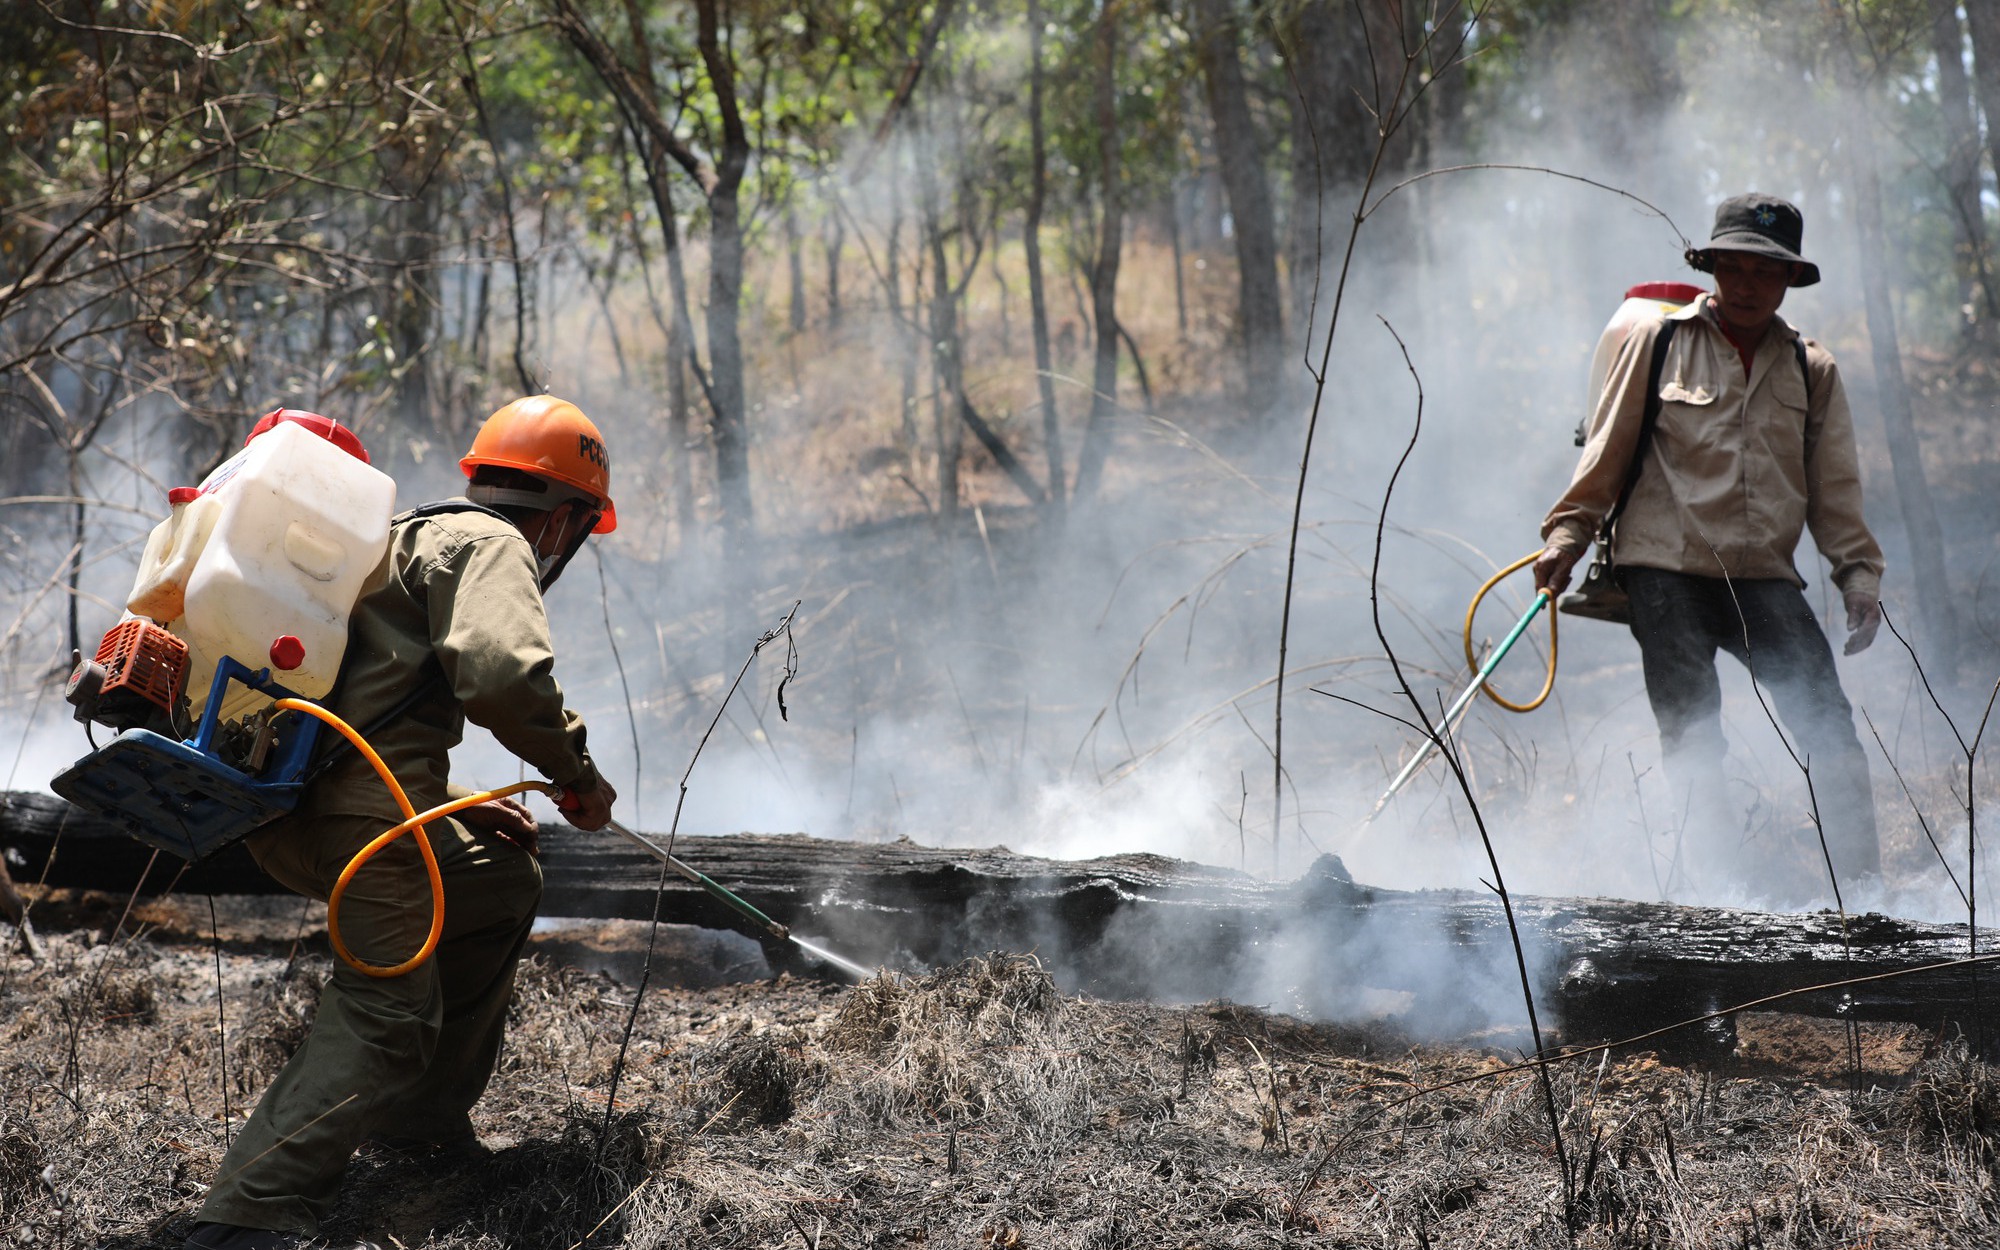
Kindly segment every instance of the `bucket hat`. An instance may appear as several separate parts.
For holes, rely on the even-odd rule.
[[[1727,199],[1718,206],[1710,239],[1704,248],[1690,248],[1685,256],[1690,265],[1701,272],[1712,272],[1715,251],[1741,251],[1790,262],[1801,266],[1789,284],[1794,288],[1816,284],[1820,279],[1819,268],[1801,255],[1803,227],[1802,213],[1794,204],[1774,196],[1752,193]]]

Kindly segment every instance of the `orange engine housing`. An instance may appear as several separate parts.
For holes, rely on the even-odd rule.
[[[136,696],[172,715],[183,689],[189,665],[188,647],[181,638],[148,620],[137,618],[121,622],[104,635],[94,660],[106,673],[99,697]]]

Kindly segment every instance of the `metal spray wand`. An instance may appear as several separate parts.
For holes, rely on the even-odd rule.
[[[1445,711],[1436,734],[1428,739],[1392,780],[1361,823],[1363,827],[1373,822],[1397,793],[1424,765],[1439,747],[1444,737],[1452,733],[1458,720],[1497,667],[1534,619],[1552,600],[1551,592],[1544,588],[1538,591],[1531,605],[1479,668],[1474,678]]]

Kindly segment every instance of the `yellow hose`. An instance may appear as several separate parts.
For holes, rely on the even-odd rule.
[[[1540,548],[1495,573],[1481,586],[1470,602],[1465,619],[1463,637],[1465,659],[1470,669],[1476,674],[1480,668],[1473,645],[1473,630],[1476,613],[1483,599],[1493,587],[1513,573],[1533,563],[1542,554]],[[1548,613],[1550,628],[1550,647],[1546,678],[1541,691],[1530,701],[1524,704],[1514,703],[1495,691],[1490,684],[1482,684],[1482,691],[1498,705],[1512,712],[1523,713],[1531,711],[1542,705],[1553,691],[1557,664],[1557,612],[1551,609]]]
[[[344,720],[327,709],[306,700],[287,698],[275,701],[278,709],[298,711],[315,717],[338,731],[369,761],[388,788],[407,819],[376,837],[354,856],[341,873],[328,897],[328,925],[330,942],[338,957],[361,973],[378,978],[398,977],[422,965],[434,952],[443,931],[444,891],[439,867],[423,825],[483,802],[532,790],[552,795],[557,788],[538,782],[527,781],[445,802],[421,814],[416,813],[406,794],[377,752]],[[371,858],[396,839],[413,831],[429,877],[433,912],[429,932],[418,953],[396,965],[373,965],[360,960],[346,948],[337,924],[340,901],[355,874]]]

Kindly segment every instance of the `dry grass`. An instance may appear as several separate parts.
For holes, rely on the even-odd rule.
[[[1496,1071],[1513,1056],[1409,1043],[1392,1032],[1309,1025],[1229,1003],[1183,1008],[1067,999],[1031,956],[998,954],[919,977],[886,976],[850,990],[794,981],[648,992],[610,1116],[605,1103],[632,990],[608,977],[533,959],[525,966],[508,1051],[476,1122],[493,1153],[470,1164],[358,1158],[329,1232],[366,1233],[425,1250],[720,1246],[1251,1246],[1912,1247],[1989,1245],[2000,1232],[2000,1076],[1959,1049],[1942,1048],[1888,1084],[1856,1096],[1772,1063],[1700,1072],[1639,1055],[1563,1067],[1555,1086],[1575,1169],[1568,1215],[1540,1101],[1527,1074],[1498,1075],[1423,1095],[1430,1085]],[[240,1118],[307,1021],[324,954],[288,961],[289,942],[233,941],[219,957],[231,1055],[226,1085],[218,1062],[215,952],[172,932],[96,945],[89,931],[53,931],[46,965],[10,953],[0,965],[0,1241],[13,1246],[175,1247],[223,1150],[222,1101]]]

